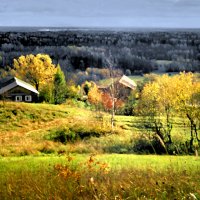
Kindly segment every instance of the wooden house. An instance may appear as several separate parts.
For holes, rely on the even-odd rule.
[[[15,77],[12,77],[5,80],[1,80],[0,85],[0,98],[2,99],[14,101],[19,102],[37,102],[39,93],[33,86]]]
[[[128,77],[124,75],[119,79],[118,83],[119,81],[119,84],[124,85],[122,86],[132,89],[130,90],[135,90],[137,86],[135,82]]]
[[[124,75],[123,76],[119,78],[115,78],[113,79],[113,83],[114,84],[110,83],[108,85],[101,87],[103,86],[98,87],[100,91],[102,91],[104,93],[110,93],[114,92],[114,96],[117,98],[124,100],[126,100],[129,96],[131,92],[131,91],[135,90],[137,86],[135,82],[128,77]]]

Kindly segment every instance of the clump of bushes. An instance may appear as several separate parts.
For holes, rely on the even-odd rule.
[[[152,143],[151,145],[151,141],[149,141],[143,138],[139,138],[139,139],[135,141],[133,146],[133,150],[135,153],[144,154],[148,154],[155,153],[155,149],[154,148]]]
[[[133,141],[132,143],[132,147],[129,147],[129,151],[132,152],[139,154],[166,154],[166,153],[170,155],[186,155],[190,153],[193,155],[196,152],[189,152],[189,141],[187,141],[184,143],[182,143],[178,141],[173,141],[173,143],[167,143],[166,145],[166,149],[161,145],[157,138],[154,137],[150,139],[144,138],[139,138]],[[196,149],[198,155],[198,147]]]
[[[68,142],[72,142],[78,139],[77,136],[78,136],[74,131],[67,127],[62,127],[60,128],[51,130],[49,135],[48,135],[47,139],[52,140],[56,142],[59,142],[65,144]]]
[[[119,132],[117,131],[112,132],[112,130],[108,128],[106,128],[106,129],[99,126],[90,125],[84,126],[86,125],[74,125],[70,127],[68,127],[66,126],[50,130],[49,132],[50,132],[46,137],[45,135],[45,139],[54,141],[55,142],[59,142],[65,144],[66,144],[69,142],[71,143],[77,141],[77,140],[81,140],[88,139],[92,137],[100,137],[110,133],[115,134]]]

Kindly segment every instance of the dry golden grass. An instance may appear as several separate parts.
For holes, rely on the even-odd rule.
[[[92,133],[96,133],[104,135],[104,134],[112,132],[109,122],[109,117],[102,115],[100,116],[104,116],[104,121],[102,117],[99,121],[99,114],[83,108],[71,107],[67,105],[32,104],[8,102],[4,104],[0,101],[0,146],[1,144],[0,155],[2,156],[17,155],[28,155],[32,154],[37,155],[41,152],[44,153],[59,153],[63,151],[82,152],[97,152],[97,150],[90,145],[86,144],[84,140],[82,143],[78,141],[77,145],[69,142],[67,146],[56,142],[52,142],[46,137],[54,130],[58,130],[63,128],[71,129],[75,132],[79,132],[79,134],[86,132],[87,134]],[[124,131],[121,128],[120,131]]]
[[[93,199],[99,200],[103,199],[107,200],[118,199],[120,200],[125,199],[175,199],[179,200],[186,199],[199,199],[200,195],[200,171],[194,168],[193,171],[187,170],[177,170],[175,166],[170,166],[166,169],[156,167],[160,170],[155,170],[155,168],[146,165],[145,168],[126,168],[126,166],[121,165],[121,170],[112,169],[105,161],[101,161],[93,156],[91,156],[84,161],[80,161],[76,162],[76,157],[67,156],[67,161],[63,164],[56,164],[53,169],[47,170],[47,167],[38,169],[33,171],[30,169],[28,170],[8,172],[6,179],[4,178],[1,184],[0,196],[4,199],[70,199],[82,199],[86,200]]]

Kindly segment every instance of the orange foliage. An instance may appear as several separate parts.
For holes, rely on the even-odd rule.
[[[111,110],[112,108],[112,98],[110,94],[108,93],[102,93],[102,102],[103,106],[105,109],[106,110]]]
[[[114,103],[112,97],[109,93],[104,92],[103,94],[102,92],[102,103],[105,110],[111,110],[113,106],[113,102],[114,104],[115,109],[122,107],[124,103],[121,99],[114,98]]]

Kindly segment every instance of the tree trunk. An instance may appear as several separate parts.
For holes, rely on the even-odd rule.
[[[112,105],[113,103],[112,108],[111,121],[111,125],[112,131],[114,127],[114,122],[115,112],[114,108],[115,110],[114,105],[115,107],[114,103],[115,105],[114,101],[113,99]]]
[[[193,130],[194,124],[192,119],[188,113],[187,116],[190,122],[190,152],[194,152],[193,147],[193,139],[194,141]]]
[[[167,116],[166,121],[167,119],[167,131],[168,143],[171,144],[172,144],[171,132],[172,130],[172,123],[170,123],[170,117],[169,110],[170,112],[169,108],[167,109],[166,110]]]
[[[165,150],[168,155],[168,152],[165,144],[162,138],[157,134],[156,135],[156,136],[160,142],[160,143]]]
[[[193,130],[191,126],[191,136],[190,136],[190,152],[195,152],[193,151],[193,140],[194,140],[194,137],[193,137]],[[192,125],[191,125],[192,126]]]
[[[112,78],[112,82],[111,89],[112,103],[112,110],[111,121],[111,125],[112,131],[114,127],[114,123],[115,111],[115,91],[114,84],[113,75]]]
[[[155,121],[156,135],[156,136],[160,142],[161,146],[165,149],[166,153],[168,154],[168,153],[164,140],[164,138],[160,130],[160,128]]]

